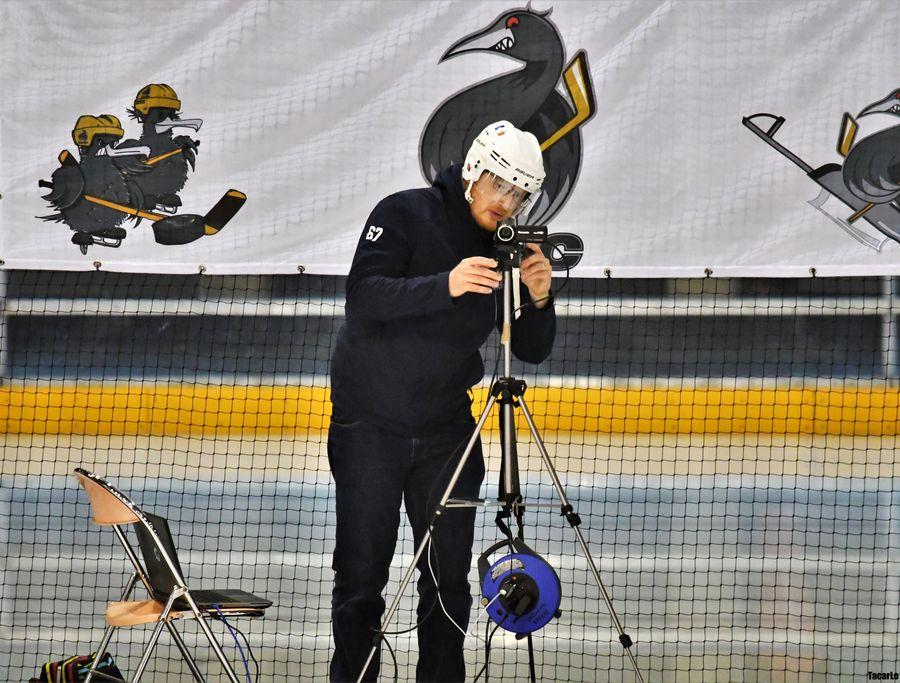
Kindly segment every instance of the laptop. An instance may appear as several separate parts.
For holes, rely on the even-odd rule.
[[[139,523],[135,526],[154,600],[166,603],[176,586],[175,580],[152,537],[143,524]],[[271,601],[241,590],[230,589],[200,590],[190,589],[190,595],[201,610],[212,610],[214,606],[218,606],[224,611],[247,610],[263,610],[273,605]],[[181,569],[170,529],[166,519],[151,513],[143,512],[156,531],[163,547],[181,576],[185,576]],[[175,600],[173,607],[179,610],[190,610],[187,600],[182,597]]]

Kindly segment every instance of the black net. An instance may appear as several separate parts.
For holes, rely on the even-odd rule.
[[[900,361],[897,294],[889,279],[707,280],[570,280],[557,303],[558,331],[554,353],[539,367],[514,364],[514,373],[528,381],[526,398],[624,629],[635,640],[634,655],[646,681],[865,681],[869,672],[897,670],[900,591],[900,475],[896,458]],[[343,278],[318,276],[174,276],[13,271],[7,275],[3,313],[0,406],[4,453],[0,491],[3,599],[0,615],[0,680],[25,680],[44,662],[92,652],[102,637],[107,602],[120,599],[130,567],[110,528],[93,525],[87,498],[71,474],[79,466],[106,478],[142,507],[169,519],[189,586],[242,588],[274,601],[262,619],[234,619],[253,652],[241,641],[251,674],[262,680],[324,680],[332,650],[330,604],[334,500],[324,441],[330,413],[328,374],[332,343],[343,317]],[[565,681],[636,681],[584,554],[557,507],[532,507],[525,514],[525,540],[559,572],[563,615],[533,635],[537,679]],[[522,417],[517,420],[523,491],[528,503],[556,503],[556,490]],[[528,680],[528,647],[501,629],[491,639],[489,676],[495,680]],[[151,626],[119,630],[108,648],[122,671],[133,674]],[[186,680],[191,675],[165,632],[143,680]],[[415,635],[390,636],[396,662],[383,655],[383,679],[414,680]],[[476,600],[465,645],[470,677],[484,665],[487,618]],[[211,680],[225,680],[195,621],[178,621],[185,642]],[[488,467],[483,496],[496,499],[500,458],[495,419],[484,437]],[[392,599],[415,550],[405,520],[385,597]],[[491,507],[477,513],[475,556],[501,537]],[[392,627],[399,631],[415,624],[415,590],[410,586]],[[242,681],[243,659],[224,625],[211,624]],[[495,367],[497,338],[485,347],[487,374]],[[478,410],[486,403],[484,385],[475,391]]]

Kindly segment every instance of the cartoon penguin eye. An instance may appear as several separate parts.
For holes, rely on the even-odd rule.
[[[517,17],[513,16],[508,19],[506,23],[506,28],[511,28],[519,24],[519,20]]]

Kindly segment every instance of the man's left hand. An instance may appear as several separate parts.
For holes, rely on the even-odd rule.
[[[538,245],[526,242],[525,247],[530,253],[521,260],[520,271],[521,282],[525,284],[529,292],[533,304],[538,308],[543,308],[548,304],[552,272],[551,264]]]

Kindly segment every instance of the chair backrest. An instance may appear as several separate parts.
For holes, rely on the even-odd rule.
[[[76,468],[73,473],[80,485],[85,489],[91,504],[93,514],[92,518],[93,522],[99,525],[115,525],[136,523],[140,521],[137,508],[127,497],[109,484],[104,480],[81,468]]]
[[[177,552],[167,520],[160,516],[150,513],[142,512],[150,523],[150,529],[144,524],[140,524],[135,527],[149,581],[153,589],[154,597],[158,600],[164,600],[176,588],[184,585],[184,576],[177,556]],[[171,562],[171,566],[165,559],[166,554]],[[177,571],[177,575],[173,574],[172,567]]]
[[[137,560],[124,534],[119,533],[120,542],[124,544],[136,571],[146,575],[156,599],[165,600],[175,587],[184,586],[184,580],[167,522],[164,518],[143,511],[124,494],[103,479],[81,468],[75,468],[74,474],[80,485],[86,490],[92,506],[94,523],[102,525],[134,524],[144,560],[144,571],[136,564]]]

